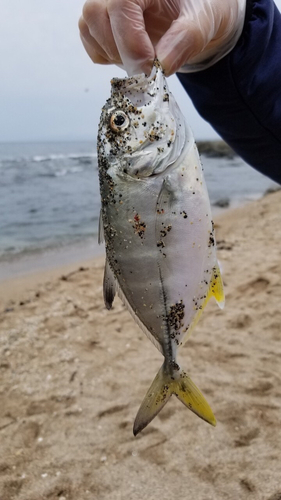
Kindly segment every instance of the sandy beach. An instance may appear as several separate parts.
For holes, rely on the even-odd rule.
[[[180,363],[205,395],[217,418],[217,427],[213,428],[198,418],[173,397],[155,420],[135,439],[132,433],[133,421],[144,395],[162,362],[161,355],[140,330],[118,298],[110,312],[104,308],[102,293],[103,258],[97,259],[0,282],[0,500],[168,500],[174,499],[215,500],[281,500],[281,244],[281,191],[242,207],[215,218],[219,260],[222,267],[226,296],[226,308],[221,312],[213,301],[209,303],[193,335],[180,352]]]

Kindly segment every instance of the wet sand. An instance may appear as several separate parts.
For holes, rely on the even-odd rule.
[[[155,420],[135,439],[132,433],[133,420],[144,395],[161,364],[161,355],[135,324],[119,300],[110,312],[105,310],[102,297],[103,258],[2,282],[0,301],[0,500],[93,500],[145,500],[191,499],[202,500],[281,500],[281,282],[281,191],[216,218],[216,232],[226,294],[226,308],[221,312],[213,301],[209,303],[193,335],[180,353],[180,362],[205,395],[217,418],[217,427],[213,428],[198,418],[173,397]]]

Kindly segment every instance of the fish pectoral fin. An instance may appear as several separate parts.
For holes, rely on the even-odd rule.
[[[100,244],[104,242],[104,230],[102,216],[102,208],[100,211],[99,221],[98,236],[98,244]]]
[[[165,370],[165,362],[157,374],[142,403],[135,419],[133,431],[135,436],[141,431],[150,423],[166,404],[172,394],[175,394],[181,402],[202,419],[214,426],[216,425],[216,420],[210,407],[206,400],[200,391],[188,376],[181,370],[175,372],[175,376],[173,376]]]
[[[213,267],[213,272],[210,289],[210,294],[215,297],[215,299],[220,308],[223,309],[225,304],[225,298],[223,284],[222,278],[218,262],[214,268]]]
[[[157,202],[157,206],[158,214],[159,212],[162,216],[162,213],[166,212],[171,209],[172,204],[176,201],[176,194],[171,185],[171,183],[168,176],[164,178],[158,197]],[[161,221],[162,223],[162,218]]]
[[[103,284],[103,290],[104,302],[107,309],[109,310],[113,307],[112,306],[116,292],[116,281],[113,274],[112,270],[111,270],[107,259],[106,258],[105,266]]]

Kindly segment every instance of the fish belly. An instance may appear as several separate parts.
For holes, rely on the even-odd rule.
[[[157,199],[161,185],[161,179],[155,179],[155,181],[137,180],[130,178],[126,181],[114,176],[114,171],[111,178],[114,185],[114,203],[103,204],[102,209],[107,258],[120,288],[127,302],[140,321],[151,334],[161,350],[162,340],[163,307],[161,301],[158,262],[158,250],[155,229]]]

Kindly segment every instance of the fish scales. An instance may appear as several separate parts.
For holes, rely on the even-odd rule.
[[[216,256],[215,237],[208,194],[198,153],[192,134],[167,86],[167,82],[157,60],[150,77],[140,75],[135,77],[112,80],[111,96],[102,110],[98,138],[99,177],[102,207],[101,212],[107,262],[104,283],[105,304],[110,309],[116,289],[135,319],[164,356],[164,361],[141,406],[134,423],[134,434],[140,432],[158,413],[173,393],[197,415],[214,425],[215,421],[212,411],[199,390],[178,364],[177,354],[195,326],[209,298],[214,295],[221,308],[224,303],[223,287]]]

